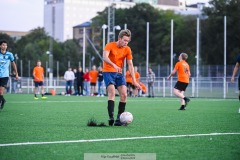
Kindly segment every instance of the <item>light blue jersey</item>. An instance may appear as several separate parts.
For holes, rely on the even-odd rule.
[[[7,77],[9,77],[9,68],[10,62],[14,61],[14,57],[12,53],[7,51],[6,52],[5,54],[0,53],[0,78]]]

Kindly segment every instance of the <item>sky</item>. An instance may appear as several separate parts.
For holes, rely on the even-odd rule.
[[[44,23],[43,19],[44,7],[44,0],[0,0],[1,2],[1,8],[0,12],[2,13],[1,16],[0,30],[9,31],[29,31],[38,27],[43,27],[43,23]],[[208,0],[186,0],[186,4],[190,4],[198,2],[208,2]]]

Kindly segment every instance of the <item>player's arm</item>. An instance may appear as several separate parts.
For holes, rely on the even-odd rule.
[[[237,62],[234,68],[233,73],[231,78],[231,82],[234,83],[234,79],[238,71],[239,67],[239,63]]]
[[[139,89],[142,89],[140,85],[138,84],[136,80],[135,75],[133,64],[132,60],[127,60],[128,66],[129,71],[133,81],[134,86]]]
[[[169,80],[174,74],[175,76],[175,74],[177,70],[174,68],[170,74],[167,79]]]
[[[13,69],[15,72],[16,76],[16,80],[20,79],[19,78],[17,70],[16,64],[13,60],[12,63],[11,61]]]
[[[42,79],[44,82],[44,71],[42,74]]]
[[[122,68],[119,67],[110,60],[109,57],[110,52],[108,51],[104,51],[103,54],[103,61],[113,66],[116,70],[116,71],[121,73],[122,72]]]

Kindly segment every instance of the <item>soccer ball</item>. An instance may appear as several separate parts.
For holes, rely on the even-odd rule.
[[[130,124],[133,120],[133,115],[129,112],[123,112],[120,116],[120,122],[124,125],[126,125]]]

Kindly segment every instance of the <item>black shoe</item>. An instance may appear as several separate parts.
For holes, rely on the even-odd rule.
[[[186,97],[184,97],[185,105],[186,107],[187,105],[190,101],[190,99]]]
[[[1,107],[0,108],[3,109],[4,107],[4,103],[5,105],[6,101],[3,97],[1,104]]]
[[[115,119],[111,119],[107,120],[109,121],[109,126],[113,126],[114,120]]]
[[[121,120],[116,120],[114,124],[114,126],[122,126],[123,124],[119,121]]]
[[[186,107],[182,106],[178,109],[181,110],[185,110],[185,108]]]

